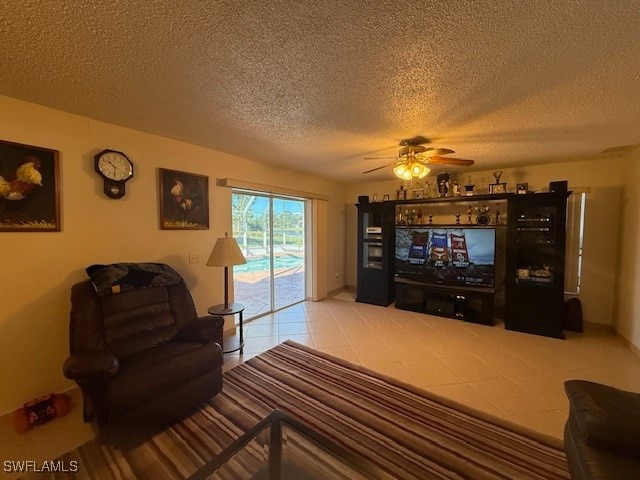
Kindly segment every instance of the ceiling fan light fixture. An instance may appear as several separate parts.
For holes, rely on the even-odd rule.
[[[429,172],[430,171],[425,165],[417,161],[412,164],[410,168],[412,177],[418,178],[422,178],[426,176]]]
[[[394,174],[398,177],[398,178],[406,180],[411,178],[411,174],[405,163],[401,163],[393,167]],[[408,179],[407,177],[408,174]]]

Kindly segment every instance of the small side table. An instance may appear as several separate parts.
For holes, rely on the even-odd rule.
[[[239,346],[235,348],[228,350],[222,352],[225,353],[230,353],[238,351],[242,354],[244,345],[243,334],[243,312],[245,308],[244,304],[236,303],[230,303],[227,308],[222,304],[214,305],[208,309],[208,313],[212,315],[219,315],[223,316],[239,314],[239,327],[240,329]]]

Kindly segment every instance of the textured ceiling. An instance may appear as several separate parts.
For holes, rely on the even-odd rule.
[[[599,157],[606,148],[640,145],[640,2],[635,0],[407,1],[213,1],[13,0],[0,3],[0,94],[288,168],[294,168],[351,183],[394,178],[390,168],[362,176],[361,172],[387,163],[363,157],[396,155],[399,140],[417,135],[428,136],[434,146],[454,149],[457,157],[476,159],[475,170]]]

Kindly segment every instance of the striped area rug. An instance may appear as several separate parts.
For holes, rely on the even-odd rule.
[[[422,479],[570,479],[562,442],[433,395],[390,378],[291,341],[287,341],[226,372],[223,392],[212,399],[199,411],[134,449],[124,451],[112,449],[92,441],[60,458],[67,464],[73,460],[78,462],[80,473],[71,475],[53,474],[49,478],[130,479],[178,479],[188,477],[245,431],[276,408],[294,416],[336,442],[368,459],[397,478]]]

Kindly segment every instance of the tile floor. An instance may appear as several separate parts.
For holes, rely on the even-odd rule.
[[[505,330],[501,323],[493,327],[472,324],[440,317],[334,299],[328,299],[318,303],[305,302],[246,323],[244,331],[245,345],[243,355],[233,354],[224,356],[226,370],[287,339],[291,339],[494,415],[562,439],[564,424],[568,414],[568,402],[564,393],[563,381],[575,378],[596,381],[627,390],[640,392],[640,357],[633,352],[609,328],[588,325],[585,334],[568,332],[566,341]]]
[[[566,341],[508,331],[501,324],[491,327],[466,323],[450,319],[336,299],[327,299],[320,302],[304,302],[244,324],[245,347],[243,354],[225,354],[225,369],[229,369],[287,339],[291,339],[484,411],[559,438],[568,412],[568,404],[563,389],[563,381],[574,378],[588,379],[633,391],[640,391],[640,357],[630,350],[619,337],[606,328],[589,326],[584,334],[568,333]],[[91,429],[82,422],[78,390],[72,392],[77,406],[71,414],[38,427],[21,436],[14,432],[7,417],[0,417],[0,455],[3,460],[32,459],[38,461],[49,460],[85,442],[93,436]]]

